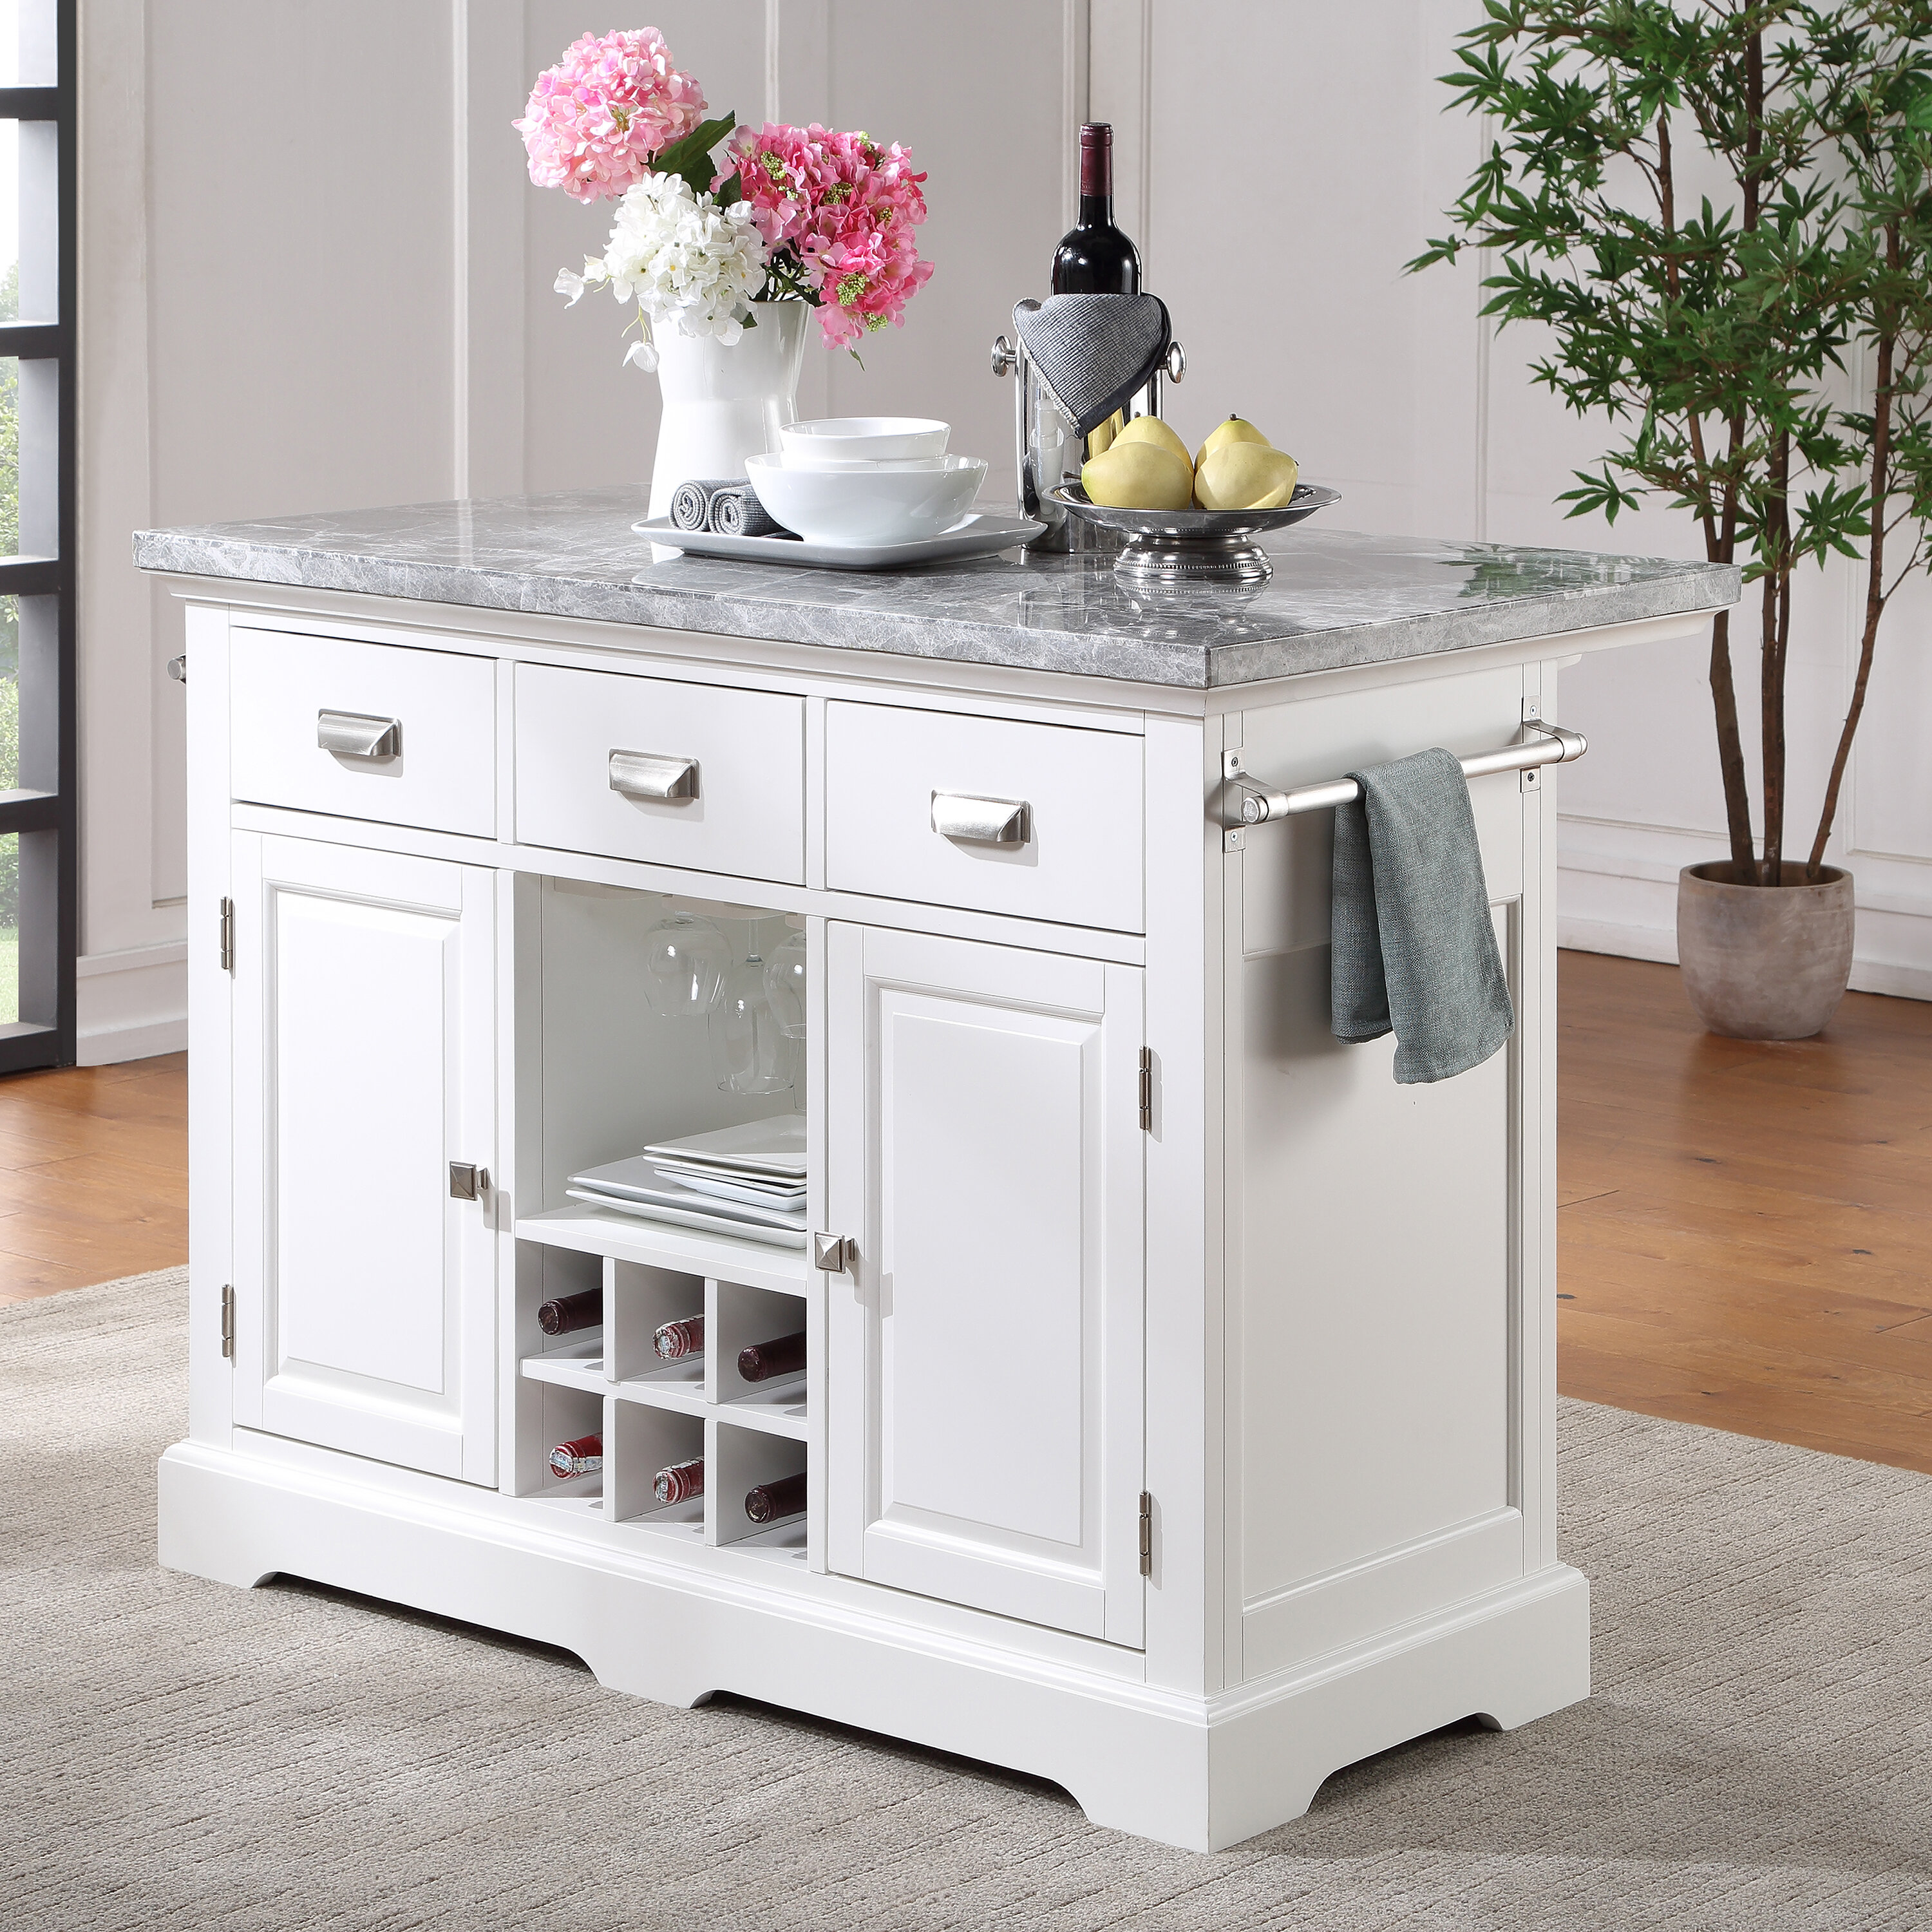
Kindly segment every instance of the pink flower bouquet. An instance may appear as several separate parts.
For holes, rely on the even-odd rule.
[[[796,299],[818,308],[824,341],[851,350],[865,333],[902,322],[904,305],[932,274],[932,264],[920,258],[913,230],[926,218],[922,182],[902,145],[881,148],[862,134],[773,124],[734,129],[734,116],[705,120],[706,100],[694,78],[677,70],[657,28],[583,36],[537,81],[518,129],[525,141],[532,180],[586,202],[620,197],[624,202],[604,256],[587,258],[584,274],[563,271],[556,286],[574,301],[586,286],[609,284],[622,301],[638,298],[642,339],[631,357],[653,367],[650,332],[653,320],[730,340],[752,320],[749,302]],[[719,173],[712,157],[722,141],[728,172]]]

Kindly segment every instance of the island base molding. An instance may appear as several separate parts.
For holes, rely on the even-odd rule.
[[[556,1646],[580,1656],[604,1688],[688,1708],[724,1691],[1050,1779],[1068,1790],[1093,1822],[1200,1853],[1222,1850],[1303,1815],[1324,1779],[1342,1767],[1467,1717],[1510,1730],[1589,1696],[1589,1591],[1582,1574],[1561,1563],[1352,1647],[1215,1697],[1191,1697],[1029,1658],[586,1542],[528,1523],[491,1521],[489,1495],[446,1503],[190,1442],[168,1450],[159,1464],[160,1559],[167,1568],[244,1588],[284,1574]]]

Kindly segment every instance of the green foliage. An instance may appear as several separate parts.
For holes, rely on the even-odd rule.
[[[1783,833],[1784,670],[1794,571],[1835,554],[1862,559],[1874,574],[1862,670],[1813,856],[1822,854],[1883,606],[1903,571],[1920,567],[1932,510],[1932,0],[1485,0],[1484,20],[1462,36],[1456,71],[1442,77],[1460,106],[1490,116],[1498,136],[1448,217],[1453,227],[1408,266],[1453,262],[1469,246],[1493,251],[1484,314],[1545,326],[1553,344],[1533,374],[1571,410],[1614,425],[1621,437],[1559,497],[1573,516],[1600,512],[1611,522],[1654,494],[1697,518],[1713,560],[1738,562],[1759,586],[1765,742],[1764,876],[1774,880]],[[1712,676],[1734,858],[1754,856],[1724,619],[1714,626]],[[1847,351],[1863,350],[1870,396],[1848,406]],[[1727,191],[1684,205],[1684,176],[1708,178],[1714,163]],[[1904,526],[1906,550],[1885,576],[1885,538]]]
[[[652,156],[649,164],[652,172],[680,177],[686,180],[697,194],[710,193],[716,171],[711,151],[732,131],[736,124],[734,114],[728,113],[704,122],[684,137]],[[740,198],[741,188],[736,172],[718,188],[717,199],[720,206],[728,206]]]

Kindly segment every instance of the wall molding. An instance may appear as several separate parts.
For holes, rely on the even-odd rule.
[[[84,1066],[110,1064],[185,1050],[188,1042],[187,942],[183,940],[84,956],[77,962],[76,1063]]]

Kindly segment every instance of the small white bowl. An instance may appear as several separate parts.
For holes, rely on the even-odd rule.
[[[819,419],[782,426],[779,432],[782,450],[790,464],[812,466],[820,459],[874,460],[944,457],[950,432],[950,424],[932,419],[874,416]]]
[[[768,454],[746,458],[747,475],[762,504],[778,523],[809,542],[836,545],[868,546],[916,542],[949,530],[968,515],[988,471],[985,460],[948,456],[938,470],[828,471],[793,468],[777,456]]]

